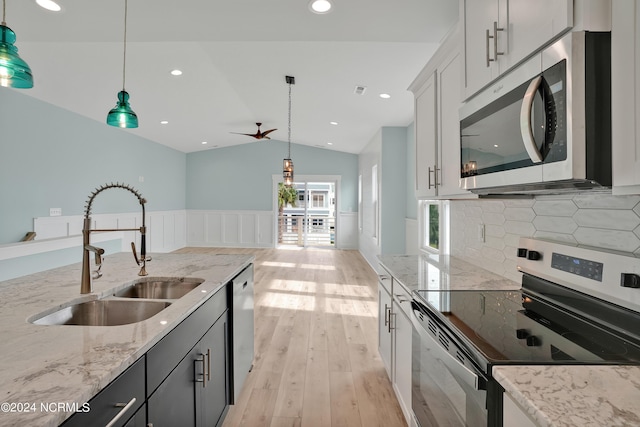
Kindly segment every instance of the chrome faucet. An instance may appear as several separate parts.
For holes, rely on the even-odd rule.
[[[141,266],[138,276],[147,276],[146,267],[146,262],[152,259],[146,256],[146,249],[145,200],[138,191],[127,185],[118,183],[106,184],[96,189],[91,194],[85,207],[83,227],[83,254],[81,284],[81,294],[92,293],[92,278],[96,279],[101,277],[102,256],[104,253],[104,249],[90,245],[90,232],[97,232],[126,231],[139,231],[141,234],[141,248],[140,257],[138,257],[134,241],[131,244],[136,265]],[[142,226],[139,228],[125,229],[91,229],[91,210],[92,204],[96,196],[103,191],[111,188],[120,188],[128,191],[136,196],[141,206],[142,212]],[[89,252],[94,252],[95,256],[95,263],[97,268],[94,272],[93,278],[90,272],[90,263]]]

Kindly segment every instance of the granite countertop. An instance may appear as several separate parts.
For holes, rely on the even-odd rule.
[[[416,290],[520,290],[521,284],[514,281],[498,275],[457,258],[443,255],[380,255],[378,258],[382,267],[400,283],[409,293]]]
[[[493,376],[540,427],[591,427],[640,426],[640,366],[568,366],[499,366],[493,368]]]
[[[41,403],[76,403],[81,406],[107,385],[213,294],[255,260],[249,255],[175,254],[153,254],[153,261],[146,264],[149,277],[192,277],[206,280],[196,290],[177,300],[159,314],[141,322],[118,326],[42,326],[29,323],[30,319],[72,302],[81,302],[98,298],[139,279],[138,268],[129,252],[106,256],[102,268],[103,277],[93,281],[93,294],[80,295],[81,263],[5,281],[0,283],[0,361],[0,405],[0,423],[3,427],[14,426],[57,426],[71,414],[63,411],[41,409]]]

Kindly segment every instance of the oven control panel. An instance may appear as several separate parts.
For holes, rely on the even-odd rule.
[[[586,259],[576,257],[554,252],[552,254],[551,267],[566,272],[598,281],[602,283],[603,263]]]
[[[517,251],[518,270],[622,306],[626,307],[635,311],[640,311],[640,258],[624,253],[530,238],[521,237]]]

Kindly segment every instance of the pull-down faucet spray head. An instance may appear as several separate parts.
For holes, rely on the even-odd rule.
[[[103,249],[95,247],[90,244],[90,233],[95,232],[118,231],[139,231],[141,234],[141,245],[140,259],[137,254],[134,243],[132,241],[132,247],[136,263],[141,267],[139,274],[141,276],[146,276],[146,262],[152,259],[146,256],[146,249],[145,200],[140,193],[128,185],[117,183],[112,183],[103,185],[92,192],[87,201],[85,208],[83,231],[83,257],[82,266],[81,293],[88,293],[92,292],[91,277],[89,270],[89,251],[95,252],[95,261],[98,268],[96,272],[96,278],[100,277],[100,271]],[[91,229],[91,210],[93,202],[96,196],[105,190],[111,188],[120,188],[128,191],[135,195],[141,205],[142,215],[142,226],[138,228],[126,229]]]

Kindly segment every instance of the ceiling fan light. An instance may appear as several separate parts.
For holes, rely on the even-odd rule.
[[[18,49],[14,44],[16,40],[15,33],[8,27],[4,25],[0,25],[0,86],[16,88],[33,88],[33,77],[32,72],[29,66],[18,54]]]
[[[107,118],[107,124],[113,126],[123,128],[138,128],[138,119],[136,113],[131,108],[128,101],[129,99],[129,94],[125,91],[120,91],[118,94],[118,101],[115,107],[109,111]]]
[[[309,5],[311,11],[317,14],[323,14],[327,13],[331,10],[332,6],[331,2],[328,0],[312,0]]]

